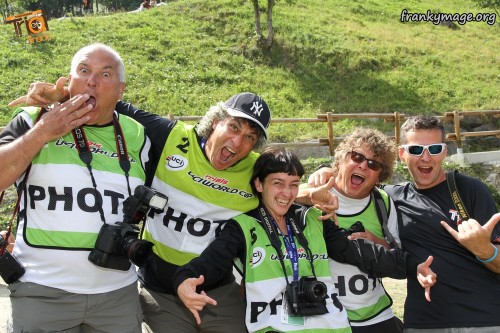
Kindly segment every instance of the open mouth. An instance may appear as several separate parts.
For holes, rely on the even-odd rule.
[[[354,185],[358,186],[362,184],[365,180],[365,177],[361,175],[357,174],[353,174],[351,177],[351,183]]]
[[[84,103],[84,106],[90,105],[89,104],[93,106],[93,108],[94,108],[96,104],[96,100],[95,97],[91,96],[90,96],[88,100]]]
[[[431,167],[418,167],[418,169],[421,173],[425,174],[429,174],[431,173],[433,168]]]
[[[278,199],[276,199],[276,202],[280,205],[281,205],[285,206],[289,204],[290,200]]]
[[[236,152],[229,148],[225,147],[223,147],[221,151],[221,156],[223,161],[228,161],[233,158],[236,154]]]

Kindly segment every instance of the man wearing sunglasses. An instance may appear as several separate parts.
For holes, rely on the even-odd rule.
[[[446,156],[445,133],[443,123],[435,116],[417,116],[408,119],[401,127],[401,135],[402,145],[398,148],[399,158],[407,166],[413,182],[403,185],[384,186],[384,189],[395,202],[399,220],[399,235],[403,249],[420,259],[425,258],[430,254],[434,256],[433,269],[439,277],[439,282],[434,286],[432,302],[428,303],[420,297],[421,288],[414,279],[408,278],[408,289],[404,315],[405,333],[485,333],[500,332],[500,258],[498,254],[500,241],[500,225],[496,225],[500,218],[494,201],[486,186],[481,181],[459,173],[456,174],[456,186],[467,211],[473,219],[461,221],[450,192],[442,164]],[[316,174],[311,175],[309,182],[311,186],[324,184],[332,173],[330,169],[323,168]]]
[[[390,178],[393,172],[396,156],[396,145],[381,132],[371,129],[358,129],[344,138],[335,150],[335,157],[331,167],[333,172],[336,176],[331,178],[327,185],[316,188],[306,188],[304,184],[301,188],[298,199],[300,203],[310,205],[317,203],[316,196],[323,198],[331,193],[338,198],[339,203],[336,215],[339,226],[350,231],[352,239],[361,238],[389,247],[389,241],[394,241],[398,245],[399,239],[393,236],[398,234],[397,225],[397,217],[394,205],[385,192],[376,188],[377,184]],[[330,260],[330,269],[335,286],[337,296],[347,311],[353,333],[402,333],[402,323],[394,314],[391,308],[392,300],[384,288],[381,279],[364,273],[354,266]],[[384,210],[387,217],[386,222],[379,216],[377,209]],[[377,207],[376,194],[380,197],[382,207]],[[383,230],[383,223],[391,226],[392,230],[387,229]]]
[[[466,209],[474,220],[461,221],[452,199],[442,164],[446,156],[445,133],[443,123],[435,116],[416,116],[408,119],[401,127],[401,136],[402,144],[399,148],[399,158],[407,166],[413,182],[405,185],[386,186],[385,189],[393,199],[400,214],[399,231],[403,248],[418,258],[426,258],[430,254],[434,255],[433,270],[439,275],[439,282],[434,286],[432,302],[428,303],[418,297],[421,287],[416,285],[414,279],[408,278],[408,293],[404,312],[405,332],[412,333],[430,332],[463,333],[473,333],[500,332],[500,258],[497,254],[500,241],[500,225],[496,225],[499,217],[490,219],[497,211],[494,200],[487,188],[481,181],[459,173],[456,174],[456,185]]]

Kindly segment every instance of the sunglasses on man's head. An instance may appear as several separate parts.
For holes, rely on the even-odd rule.
[[[405,151],[411,155],[416,156],[420,156],[423,154],[424,150],[428,151],[430,155],[437,155],[441,154],[444,150],[444,147],[447,145],[444,143],[438,143],[440,144],[422,145],[403,145],[401,146]]]
[[[355,151],[350,151],[350,159],[356,163],[360,164],[366,160],[368,168],[369,168],[375,171],[378,171],[382,169],[383,165],[381,162],[372,159],[368,159],[362,154]]]

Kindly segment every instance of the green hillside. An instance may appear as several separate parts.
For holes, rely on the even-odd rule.
[[[29,83],[36,80],[53,81],[68,73],[71,57],[81,46],[94,42],[103,42],[116,48],[124,57],[128,85],[124,99],[155,113],[182,115],[201,115],[213,104],[241,91],[251,91],[263,96],[272,109],[274,118],[313,117],[317,114],[333,110],[337,113],[376,112],[403,112],[407,114],[441,114],[446,111],[459,110],[500,109],[500,25],[483,22],[469,22],[454,29],[428,22],[400,22],[402,9],[412,13],[480,13],[494,12],[476,7],[471,0],[417,1],[389,1],[301,0],[290,5],[279,0],[274,9],[275,42],[270,52],[261,48],[256,38],[252,5],[248,0],[178,0],[147,11],[49,20],[51,41],[29,45],[26,36],[16,37],[12,24],[1,25],[0,34],[0,126],[5,125],[12,111],[3,105],[25,93]],[[306,128],[281,125],[270,126],[271,140],[303,140],[324,135],[324,126],[308,124]],[[335,126],[337,130],[348,130],[359,123],[346,120]],[[265,33],[265,8],[262,8],[262,24]]]

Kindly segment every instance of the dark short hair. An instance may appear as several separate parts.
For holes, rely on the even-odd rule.
[[[428,130],[437,129],[441,131],[442,135],[442,142],[445,142],[445,130],[443,122],[436,116],[421,115],[419,116],[414,116],[409,118],[405,121],[401,127],[401,143],[404,144],[407,142],[406,133],[411,131],[420,130]]]
[[[285,148],[272,146],[266,148],[256,161],[251,181],[252,188],[255,194],[259,195],[259,194],[255,187],[254,180],[259,179],[262,183],[268,175],[274,173],[285,173],[289,175],[295,175],[301,177],[304,175],[304,167],[296,155]]]

